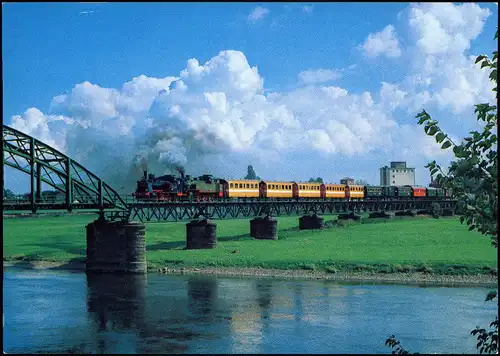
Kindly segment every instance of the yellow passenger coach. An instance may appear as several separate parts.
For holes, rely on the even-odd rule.
[[[303,198],[321,198],[322,186],[324,185],[320,183],[300,182],[294,183],[295,187],[296,185],[297,194],[294,194],[294,197]]]
[[[325,196],[326,198],[330,198],[345,199],[346,197],[346,186],[341,184],[325,184]]]
[[[347,185],[346,188],[346,192],[347,198],[354,199],[363,199],[365,195],[364,192],[364,186],[360,185]]]
[[[292,187],[294,183],[292,182],[287,182],[267,181],[263,181],[260,183],[261,191],[261,197],[270,198],[293,198],[293,191]]]
[[[259,198],[259,180],[228,180],[228,198]]]

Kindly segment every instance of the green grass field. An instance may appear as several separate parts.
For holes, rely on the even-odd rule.
[[[298,217],[279,217],[279,241],[253,240],[249,235],[249,219],[216,221],[217,227],[218,247],[212,250],[184,250],[186,229],[185,222],[175,223],[148,223],[146,235],[148,267],[156,268],[175,265],[189,267],[213,266],[324,270],[332,272],[342,270],[361,270],[378,272],[419,271],[450,274],[489,273],[497,266],[497,255],[488,238],[476,232],[469,232],[466,226],[460,224],[457,218],[403,218],[386,222],[359,224],[321,230],[298,230]],[[85,225],[96,217],[92,215],[74,215],[70,216],[4,219],[4,261],[17,260],[41,260],[66,262],[75,259],[84,259],[86,252]],[[325,217],[328,221],[334,217]]]

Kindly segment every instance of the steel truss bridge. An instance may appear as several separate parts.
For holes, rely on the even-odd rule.
[[[438,203],[443,209],[454,208],[457,201],[445,198],[409,200],[345,201],[328,200],[244,201],[192,202],[141,202],[120,195],[100,178],[61,152],[38,140],[10,127],[3,125],[2,136],[2,202],[3,214],[7,211],[30,211],[34,214],[49,210],[84,211],[95,212],[111,220],[122,219],[136,219],[142,221],[176,221],[191,220],[201,216],[216,219],[244,218],[267,214],[275,216],[308,214],[312,213],[323,214],[335,214],[347,212],[388,211],[429,209],[432,203]],[[30,175],[30,194],[28,199],[17,200],[4,198],[4,177],[3,170],[6,165]],[[42,195],[42,182],[53,188],[62,198],[49,197]]]
[[[379,211],[424,210],[429,209],[432,203],[438,203],[442,209],[454,209],[456,201],[448,199],[424,199],[421,200],[352,201],[315,200],[299,201],[294,200],[280,201],[248,201],[226,202],[204,202],[194,203],[190,202],[168,203],[133,203],[129,205],[130,218],[142,221],[178,221],[195,219],[200,215],[214,219],[223,219],[246,218],[267,214],[274,216],[289,216],[316,213],[320,215],[325,214],[335,214],[351,212],[359,213],[364,212]]]
[[[3,158],[2,171],[2,203],[3,211],[10,210],[29,210],[34,213],[41,210],[63,209],[69,211],[84,209],[89,209],[103,214],[107,213],[128,212],[128,206],[114,189],[97,176],[59,151],[36,139],[10,127],[3,125],[2,132],[2,154]],[[30,196],[28,204],[21,204],[4,199],[4,166],[9,166],[30,175]],[[48,185],[64,197],[64,201],[55,204],[42,197],[42,182]]]

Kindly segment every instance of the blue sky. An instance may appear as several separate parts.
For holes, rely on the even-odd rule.
[[[422,147],[432,142],[419,135],[414,119],[419,101],[446,119],[452,114],[456,120],[442,123],[458,138],[474,126],[472,103],[488,97],[488,82],[478,80],[468,56],[493,51],[498,8],[494,3],[469,4],[473,9],[456,4],[441,5],[398,3],[7,3],[2,4],[3,67],[3,121],[51,143],[106,178],[118,160],[128,167],[139,150],[145,156],[150,167],[160,170],[178,161],[194,171],[213,170],[215,174],[240,176],[250,162],[261,177],[304,180],[319,175],[332,182],[347,174],[378,185],[378,168],[390,160],[405,159],[419,170],[416,183],[427,184],[424,165],[436,150]],[[175,119],[190,127],[190,133],[181,132],[175,137],[159,137],[151,147],[144,148],[150,118],[155,128],[170,129]],[[161,96],[158,91],[169,88],[169,80],[158,82],[150,78],[180,77],[189,89],[183,99],[173,91]],[[134,101],[123,110],[123,84],[145,75],[144,84],[135,93]],[[464,73],[463,87],[472,102],[467,105],[453,102],[456,86],[452,78],[454,72]],[[194,69],[183,77],[181,73],[195,57],[202,68],[212,58],[218,69],[207,71],[201,83]],[[219,98],[201,113],[208,99],[200,100],[197,93],[224,93],[226,113],[221,115]],[[127,150],[109,156],[105,167],[95,158],[98,153],[112,149],[114,142],[126,142]],[[17,190],[22,189],[25,180],[6,170],[6,181]],[[83,154],[67,142],[77,137],[94,150]],[[437,49],[433,31],[441,31],[445,50]],[[106,137],[110,147],[99,147],[99,142],[83,141],[92,137]],[[430,83],[423,87],[412,84],[418,73]],[[119,136],[109,128],[118,124],[127,126]],[[74,121],[66,127],[55,117],[64,117]],[[382,82],[390,84],[384,100],[381,93]],[[53,98],[66,94],[62,104],[54,105]],[[166,112],[152,113],[153,102]],[[106,103],[102,93],[115,90]],[[231,129],[212,129],[216,122]],[[207,115],[211,124],[203,127],[203,115]],[[85,82],[93,84],[80,90],[76,86]],[[350,112],[357,113],[358,120],[350,121]],[[171,114],[172,107],[180,107],[180,113]],[[256,80],[251,73],[251,67],[257,67]],[[425,62],[434,61],[435,65],[425,69]],[[139,101],[148,105],[137,110]],[[90,127],[82,125],[84,120],[90,120]],[[450,73],[437,72],[440,66]],[[413,138],[412,145],[402,135]],[[226,50],[236,51],[219,57]],[[249,114],[237,114],[241,108]],[[16,123],[10,118],[19,115]],[[262,117],[258,124],[254,116]],[[35,107],[37,112],[26,112]]]

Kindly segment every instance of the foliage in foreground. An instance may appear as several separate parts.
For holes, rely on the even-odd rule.
[[[430,136],[435,136],[436,142],[442,144],[441,149],[453,148],[453,152],[457,160],[452,162],[448,170],[448,174],[444,173],[440,165],[434,161],[425,166],[430,169],[432,179],[435,175],[437,183],[446,189],[450,189],[458,200],[461,215],[460,222],[465,222],[469,227],[469,231],[476,230],[484,235],[490,236],[492,245],[498,249],[498,239],[497,222],[498,214],[497,137],[497,106],[486,103],[475,105],[475,112],[477,119],[485,124],[482,132],[476,131],[470,131],[471,136],[465,138],[461,144],[455,144],[439,127],[437,121],[432,119],[424,109],[417,117],[419,126],[425,124],[425,133]],[[478,326],[470,333],[477,337],[478,342],[476,346],[481,354],[485,353],[492,354],[498,353],[498,314],[490,325],[490,331]],[[491,69],[489,78],[494,84],[493,90],[498,101],[497,63],[498,51],[493,51],[491,61],[486,54],[477,57],[476,64],[480,64],[482,69],[486,67]],[[393,348],[392,354],[409,354],[408,350],[404,349],[398,340],[393,335],[386,340],[386,345]],[[485,301],[493,300],[498,292],[490,291]],[[498,29],[494,38],[498,41]]]

